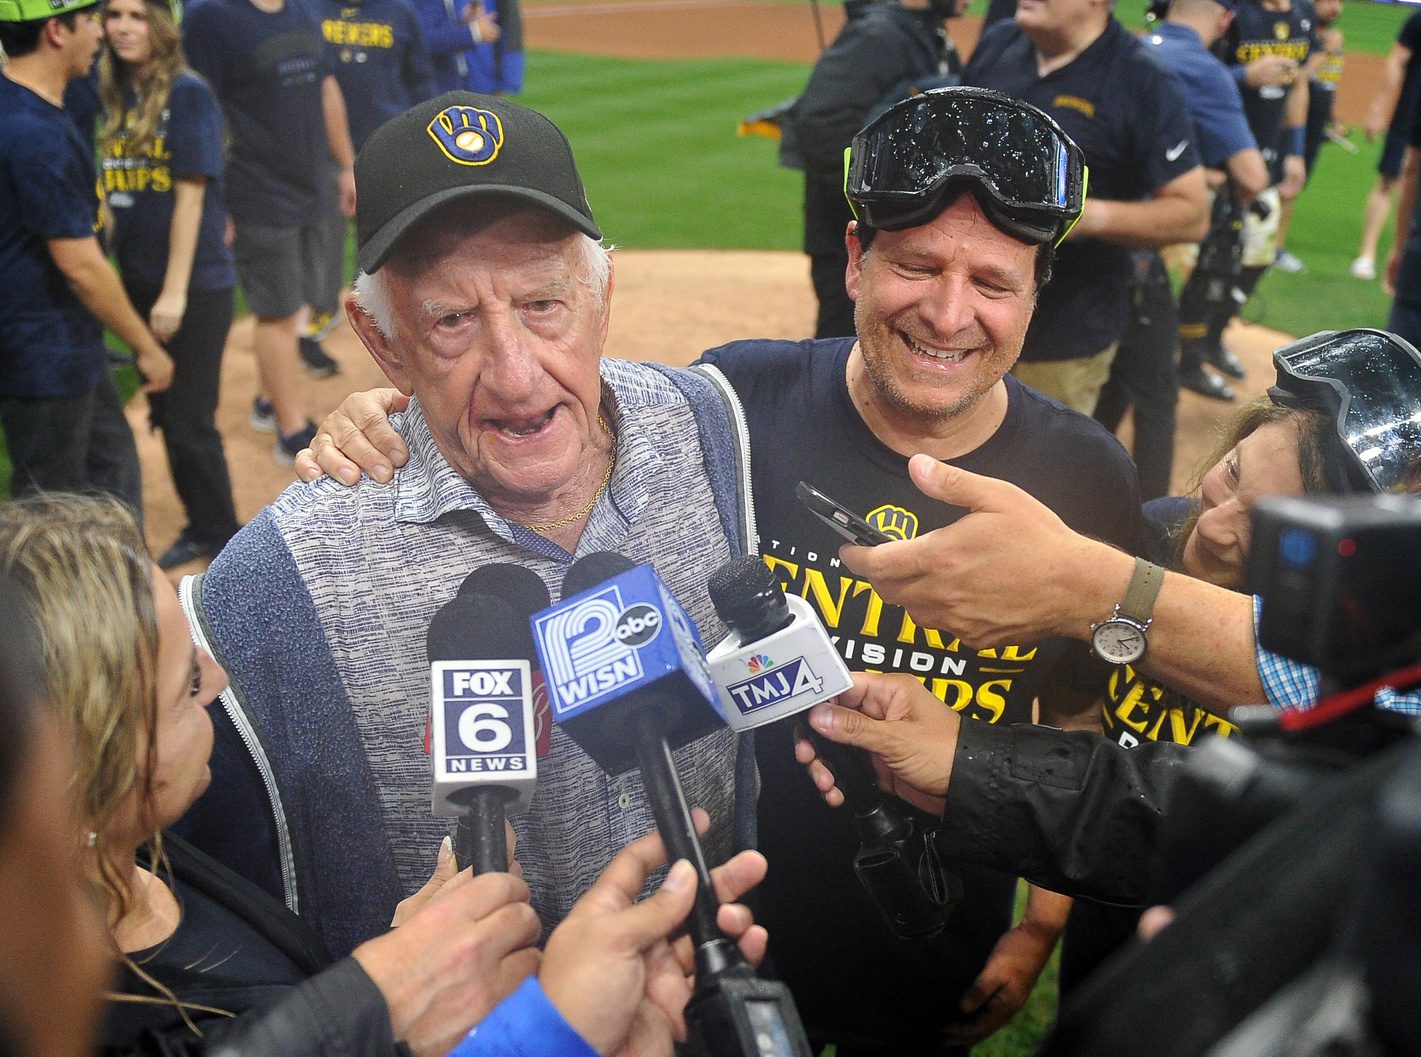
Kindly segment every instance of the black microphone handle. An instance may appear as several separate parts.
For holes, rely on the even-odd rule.
[[[697,893],[688,920],[688,929],[696,946],[697,976],[718,974],[743,963],[738,947],[726,937],[716,922],[720,902],[715,893],[708,866],[664,731],[657,717],[643,708],[634,719],[638,763],[669,862],[684,858],[691,863],[698,877]]]
[[[805,722],[801,727],[813,746],[817,755],[834,776],[836,784],[844,795],[846,805],[857,814],[873,810],[882,803],[882,795],[871,772],[867,758],[860,750],[830,740]]]
[[[457,864],[461,870],[472,865],[474,875],[508,871],[508,851],[505,828],[505,806],[512,791],[498,786],[476,786],[452,794],[450,799],[466,809],[459,819],[453,842]]]

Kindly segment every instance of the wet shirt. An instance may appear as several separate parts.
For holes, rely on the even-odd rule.
[[[1100,199],[1139,201],[1200,163],[1189,114],[1181,86],[1149,57],[1146,47],[1112,18],[1103,34],[1070,63],[1041,77],[1033,44],[1013,23],[1003,23],[986,32],[961,76],[964,84],[995,89],[1050,113],[1080,147],[1089,168],[1089,195]],[[1052,361],[1093,356],[1121,338],[1127,322],[1129,305],[1130,250],[1100,239],[1069,239],[1058,251],[1053,278],[1042,290],[1021,356],[1024,361]]]
[[[223,124],[220,108],[204,81],[189,73],[182,73],[174,80],[169,102],[156,129],[155,137],[141,154],[132,152],[128,130],[136,118],[136,99],[129,97],[124,115],[124,133],[115,139],[101,159],[103,188],[114,222],[113,245],[126,285],[149,290],[161,289],[166,274],[176,181],[186,178],[206,179],[197,242],[189,286],[192,291],[230,290],[236,283],[232,252],[225,242],[226,215],[223,203]]]
[[[82,396],[93,390],[107,364],[101,325],[80,302],[49,255],[48,240],[91,238],[98,230],[98,199],[92,155],[68,113],[0,73],[0,395],[34,398],[64,398]]]
[[[745,341],[712,349],[701,360],[725,371],[745,407],[753,456],[751,471],[762,554],[787,592],[804,597],[822,619],[849,669],[909,673],[964,717],[996,724],[1031,722],[1033,697],[1042,692],[1071,647],[1062,639],[977,650],[962,644],[951,631],[919,627],[901,607],[889,605],[837,558],[841,540],[794,498],[801,479],[865,516],[871,524],[897,539],[912,539],[956,520],[964,512],[926,499],[907,476],[907,460],[882,444],[860,418],[847,390],[845,372],[853,338],[803,342]],[[1009,923],[1016,879],[985,868],[963,867],[965,899],[938,940],[917,944],[894,942],[851,873],[857,842],[851,819],[825,806],[792,755],[791,728],[782,722],[755,731],[760,774],[759,845],[774,866],[761,892],[765,921],[775,937],[775,967],[791,988],[805,1023],[838,1039],[921,1053],[955,1015],[956,1003]],[[1014,482],[1046,503],[1077,530],[1130,547],[1138,529],[1139,511],[1134,469],[1117,441],[1091,420],[1066,409],[1007,376],[1008,410],[994,437],[953,465]],[[1090,666],[1090,687],[1098,686],[1104,669]]]

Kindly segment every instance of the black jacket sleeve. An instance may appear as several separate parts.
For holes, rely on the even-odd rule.
[[[1148,893],[1164,809],[1189,750],[1187,746],[1150,742],[1128,749],[1090,732],[1021,725],[1000,728],[986,723],[963,722],[943,818],[941,837],[943,854],[1009,871],[1045,888],[1071,896],[1138,906]]]
[[[209,1028],[201,1039],[180,1022],[167,1031],[146,1030],[131,1047],[103,1049],[103,1057],[397,1057],[409,1051],[393,1041],[387,1005],[374,983],[354,959],[348,957],[262,1006],[257,1006],[238,1017]]]

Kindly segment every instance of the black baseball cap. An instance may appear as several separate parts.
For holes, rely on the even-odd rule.
[[[431,210],[453,201],[492,195],[518,198],[549,211],[592,238],[601,240],[566,136],[544,115],[500,97],[457,90],[429,100],[384,123],[370,136],[356,160],[358,266],[371,274],[383,264],[400,238]]]

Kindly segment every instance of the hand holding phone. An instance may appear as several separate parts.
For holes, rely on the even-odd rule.
[[[892,541],[892,537],[873,527],[861,517],[801,480],[796,489],[796,495],[801,503],[834,531],[851,543],[864,546],[872,546]]]

